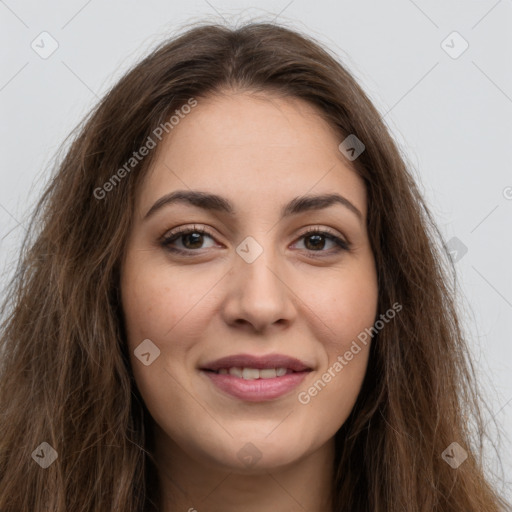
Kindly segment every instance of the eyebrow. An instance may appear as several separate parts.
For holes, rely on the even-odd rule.
[[[201,191],[193,190],[178,190],[163,196],[155,202],[145,215],[143,220],[147,220],[163,207],[171,204],[180,203],[188,204],[209,211],[223,212],[231,215],[235,215],[235,209],[228,199],[218,195]],[[309,195],[299,196],[293,199],[281,209],[281,218],[286,217],[308,211],[318,210],[326,208],[335,204],[339,204],[345,207],[357,216],[360,221],[363,221],[363,216],[360,210],[352,203],[348,199],[337,193],[329,193],[318,195]]]

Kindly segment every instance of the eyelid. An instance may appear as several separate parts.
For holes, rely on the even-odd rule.
[[[194,225],[188,225],[182,226],[168,230],[164,234],[160,239],[168,239],[175,235],[188,232],[195,231],[201,232],[207,234],[213,238],[216,236],[204,225],[192,224]],[[329,227],[325,226],[316,226],[303,228],[297,236],[299,238],[303,236],[312,232],[327,233],[337,237],[343,238],[347,245],[349,242],[344,235],[333,229]]]
[[[200,232],[208,234],[210,236],[214,237],[213,233],[204,225],[200,225],[193,223],[195,224],[181,226],[168,230],[167,230],[161,238],[164,239],[168,239],[178,234],[189,232]]]
[[[342,238],[348,243],[346,239],[342,234],[331,228],[326,226],[317,226],[319,225],[311,227],[307,227],[302,230],[298,236],[299,238],[305,235],[305,234],[309,234],[313,232],[326,233],[327,233],[336,237]]]

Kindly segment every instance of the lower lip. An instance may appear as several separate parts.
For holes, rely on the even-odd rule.
[[[271,400],[278,398],[288,393],[299,385],[309,373],[308,371],[302,372],[296,372],[273,378],[248,380],[228,374],[220,374],[209,371],[202,371],[211,381],[216,386],[222,391],[232,396],[242,400],[255,402]]]

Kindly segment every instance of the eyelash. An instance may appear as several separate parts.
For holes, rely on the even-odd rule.
[[[189,234],[196,233],[207,235],[213,239],[215,238],[208,230],[202,227],[196,227],[194,224],[193,228],[187,227],[179,228],[167,235],[163,236],[160,243],[167,250],[176,254],[180,254],[189,256],[194,252],[199,252],[200,249],[193,249],[185,250],[171,247],[171,244],[182,236]],[[317,250],[319,251],[309,250],[305,249],[311,253],[327,253],[327,255],[323,254],[312,254],[312,257],[324,257],[344,251],[348,252],[351,251],[351,243],[342,239],[330,231],[326,228],[313,228],[299,235],[299,239],[306,238],[312,235],[322,235],[333,242],[337,245],[337,249],[334,251]]]

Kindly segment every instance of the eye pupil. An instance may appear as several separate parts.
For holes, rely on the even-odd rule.
[[[313,243],[313,248],[315,249],[322,248],[325,244],[325,240],[323,240],[323,244],[321,239],[325,238],[324,237],[323,235],[317,235],[311,235],[305,238],[306,242],[305,243],[306,247],[309,245],[307,240],[315,239],[316,237],[317,243]],[[318,244],[319,240],[321,242]]]
[[[199,247],[202,243],[202,240],[203,234],[195,232],[191,233],[190,233],[183,236],[183,241],[188,240],[189,237],[196,237],[195,241],[191,243],[195,246],[193,247],[188,247],[188,243],[184,243],[185,246],[187,246],[187,248],[197,248],[194,244],[194,243],[199,244]]]

